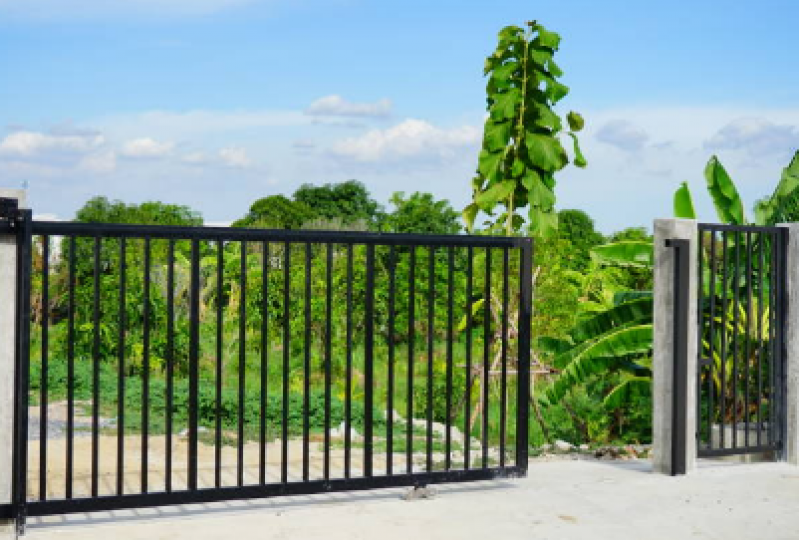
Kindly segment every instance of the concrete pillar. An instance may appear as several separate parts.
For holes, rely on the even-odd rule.
[[[785,322],[787,394],[786,399],[787,428],[785,435],[785,452],[783,456],[786,461],[794,465],[799,465],[799,317],[795,316],[799,313],[799,223],[777,225],[788,229],[788,246],[786,260],[788,307],[788,316]]]
[[[0,504],[11,503],[12,489],[14,382],[15,321],[16,301],[16,237],[7,235],[0,235]],[[26,190],[0,188],[0,197],[18,199],[21,208],[26,204]],[[0,540],[16,538],[15,529],[13,521],[0,520]]]
[[[688,321],[687,418],[685,429],[686,453],[686,473],[696,467],[696,378],[698,345],[697,322],[697,272],[698,234],[697,221],[685,219],[657,219],[654,223],[654,311],[653,315],[654,331],[653,357],[653,470],[658,473],[671,474],[672,417],[672,402],[674,351],[674,249],[666,246],[666,239],[685,239],[690,241],[690,289],[686,316]]]

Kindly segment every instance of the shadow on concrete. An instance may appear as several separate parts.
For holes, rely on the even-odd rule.
[[[327,493],[310,495],[284,496],[260,499],[254,499],[119,510],[37,517],[28,518],[28,528],[37,530],[97,525],[126,522],[132,523],[162,519],[189,519],[197,515],[222,514],[234,514],[240,512],[265,511],[279,515],[284,512],[308,507],[341,504],[375,504],[401,500],[403,496],[412,488],[388,488],[368,491]],[[439,484],[431,486],[439,497],[464,493],[511,490],[517,487],[512,479],[474,482],[459,484]]]

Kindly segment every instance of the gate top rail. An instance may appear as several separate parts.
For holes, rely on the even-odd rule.
[[[32,221],[32,234],[37,235],[68,236],[84,236],[114,238],[150,238],[157,239],[238,241],[243,240],[335,243],[344,244],[426,246],[497,247],[519,248],[530,244],[532,240],[528,237],[487,236],[469,235],[438,235],[343,231],[280,229],[254,229],[227,227],[197,227],[120,224],[39,221]],[[0,234],[11,234],[14,230],[9,222],[0,222]]]
[[[783,231],[784,227],[770,226],[748,225],[716,224],[718,223],[699,223],[698,226],[699,231],[727,231],[750,232],[756,232],[771,233]]]

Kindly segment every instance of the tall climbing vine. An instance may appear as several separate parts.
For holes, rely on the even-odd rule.
[[[526,221],[517,211],[528,207],[529,234],[540,237],[547,236],[558,227],[555,207],[555,173],[565,167],[570,160],[560,140],[564,127],[561,118],[554,110],[555,105],[568,94],[569,88],[558,81],[563,73],[554,60],[561,38],[533,20],[526,29],[516,26],[504,27],[499,34],[499,43],[494,53],[486,59],[484,75],[488,76],[487,91],[487,110],[489,115],[485,123],[482,147],[478,160],[477,174],[473,181],[473,201],[464,209],[463,216],[468,229],[472,231],[478,211],[482,211],[493,217],[497,205],[505,210],[493,221],[492,226],[509,234],[521,230]],[[565,133],[573,140],[573,165],[583,167],[587,164],[580,150],[577,134],[584,126],[583,118],[575,111],[567,114],[568,129]]]

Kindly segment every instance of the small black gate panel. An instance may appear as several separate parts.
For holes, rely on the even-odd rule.
[[[698,455],[703,456],[781,452],[784,437],[785,408],[784,327],[786,294],[785,261],[787,229],[774,227],[715,225],[700,224],[699,229],[699,324],[698,401],[697,405]]]
[[[344,232],[288,231],[31,222],[28,214],[5,221],[0,232],[17,234],[20,258],[14,503],[0,508],[2,517],[49,514],[484,479],[524,475],[527,468],[532,242],[526,238],[400,235]]]

